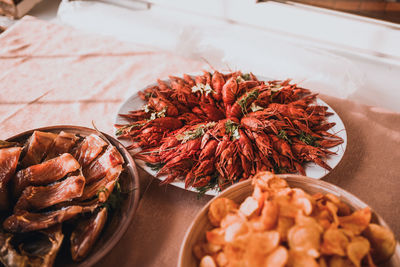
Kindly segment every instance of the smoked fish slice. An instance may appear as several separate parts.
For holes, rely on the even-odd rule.
[[[32,165],[39,164],[57,136],[57,134],[48,132],[34,131],[28,141],[25,154],[21,162],[22,167],[27,167]]]
[[[75,261],[80,261],[84,259],[88,254],[99,236],[104,226],[107,219],[107,208],[103,207],[100,211],[92,215],[88,218],[84,218],[80,219],[75,230],[72,233],[70,238],[72,259]]]
[[[84,189],[85,183],[85,178],[81,175],[69,177],[61,182],[56,183],[48,186],[29,186],[25,188],[13,209],[15,213],[19,210],[38,210],[55,205],[55,204],[70,200],[81,196]]]
[[[42,267],[48,267],[53,266],[55,259],[60,248],[64,237],[62,233],[61,223],[53,227],[22,236],[8,233],[0,233],[0,261],[4,263],[7,266],[19,266]]]
[[[44,162],[40,164],[34,165],[22,170],[18,171],[15,176],[13,180],[14,186],[14,197],[18,197],[20,195],[24,188],[30,185],[45,185],[56,181],[62,178],[67,174],[76,170],[80,168],[79,164],[72,155],[68,153],[65,153],[60,156]]]
[[[83,169],[83,173],[86,179],[86,183],[89,184],[97,180],[98,180],[106,175],[107,171],[116,166],[124,163],[124,159],[118,151],[114,146],[109,146],[104,153],[100,156],[87,167]]]
[[[88,136],[78,145],[77,149],[71,154],[77,159],[77,160],[82,167],[86,167],[87,166],[102,152],[104,147],[108,144],[100,137],[94,134],[92,134]]]
[[[52,226],[70,219],[76,216],[84,211],[84,207],[75,205],[69,206],[59,210],[42,213],[34,213],[27,211],[19,211],[5,219],[3,226],[5,230],[10,232],[17,233],[24,233],[44,229],[48,228]]]
[[[96,195],[98,195],[99,202],[104,203],[112,192],[114,188],[114,186],[123,168],[122,165],[116,165],[118,166],[112,168],[108,170],[105,177],[86,186],[85,187],[83,191],[82,196],[77,199],[79,201],[84,201],[90,199]]]
[[[14,175],[18,162],[22,149],[21,147],[10,147],[6,148],[0,149],[0,210],[8,210],[9,206],[8,183],[12,176]]]
[[[52,144],[47,153],[45,160],[46,161],[53,158],[58,156],[64,153],[69,153],[79,138],[74,134],[61,131],[54,140],[53,144]]]

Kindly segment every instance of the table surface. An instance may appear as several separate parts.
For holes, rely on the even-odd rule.
[[[64,124],[78,125],[90,127],[93,119],[98,129],[113,135],[113,123],[118,109],[125,99],[160,77],[166,77],[170,74],[178,74],[194,72],[209,68],[205,62],[188,59],[165,52],[149,49],[144,46],[118,42],[112,39],[84,34],[70,28],[41,21],[27,16],[0,36],[0,139],[5,139],[17,133],[37,127]],[[344,122],[348,139],[347,149],[342,160],[335,169],[322,179],[332,183],[350,192],[368,204],[387,221],[399,240],[400,234],[400,193],[400,163],[400,114],[379,108],[358,104],[352,101],[322,95],[321,98],[325,101],[337,112]],[[160,186],[157,180],[139,170],[142,190],[143,194],[136,214],[127,232],[116,246],[97,266],[133,266],[174,266],[177,261],[179,249],[186,230],[197,213],[210,197],[197,198],[197,194],[170,186]]]

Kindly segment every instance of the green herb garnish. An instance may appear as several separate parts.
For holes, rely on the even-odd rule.
[[[111,194],[109,196],[106,202],[102,204],[102,207],[106,207],[108,211],[115,210],[119,207],[121,206],[122,200],[121,188],[118,179],[116,182],[115,180],[115,185],[113,190]],[[101,187],[96,194],[97,197],[99,197],[100,193],[107,193],[108,191],[108,189],[104,187]]]
[[[147,123],[138,123],[134,124],[126,125],[117,129],[115,134],[117,135],[115,136],[120,136],[120,135],[128,133],[133,129],[136,127],[141,127],[145,125]]]
[[[197,195],[197,199],[199,199],[204,196],[206,192],[210,190],[217,189],[220,191],[220,190],[218,186],[218,176],[216,173],[211,179],[208,184],[202,187],[195,188],[198,194]]]
[[[285,130],[281,129],[280,131],[279,129],[279,132],[277,136],[281,139],[285,140],[286,141],[291,144],[292,142],[289,138]]]
[[[225,126],[226,132],[230,135],[231,139],[231,140],[235,140],[240,138],[239,129],[239,125],[234,122],[231,120],[227,120],[227,122],[225,122]]]
[[[161,111],[157,112],[156,112],[151,113],[151,115],[149,121],[153,120],[157,118],[165,117],[167,109],[168,109],[168,107],[164,107]]]
[[[151,170],[155,171],[159,171],[165,164],[165,163],[160,162],[158,163],[145,163],[146,165],[147,166],[151,168]]]
[[[299,136],[299,140],[303,142],[308,145],[316,147],[318,147],[318,145],[316,141],[317,141],[317,138],[312,136],[312,135],[309,134],[304,132],[301,132]]]
[[[238,83],[251,80],[251,77],[249,73],[245,73],[247,74],[243,74],[241,75],[236,78],[236,82]]]
[[[247,114],[247,104],[250,99],[252,99],[256,100],[258,98],[259,94],[259,90],[257,89],[254,90],[246,93],[244,97],[238,100],[237,102],[241,108],[242,112],[244,115]]]
[[[97,191],[96,196],[96,197],[100,197],[98,196],[102,193],[108,193],[108,189],[104,186],[103,186]]]
[[[216,124],[216,122],[208,122],[210,123],[200,125],[196,128],[195,129],[186,131],[182,134],[180,134],[176,136],[177,140],[181,141],[181,143],[185,143],[191,140],[195,139],[204,135],[208,129],[215,126]]]
[[[250,73],[244,73],[246,74],[242,74],[241,77],[246,81],[247,81],[251,80],[251,76]]]

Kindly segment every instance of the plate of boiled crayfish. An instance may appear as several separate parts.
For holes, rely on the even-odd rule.
[[[120,108],[115,123],[115,134],[128,149],[141,168],[161,180],[161,184],[170,184],[202,194],[215,195],[225,188],[239,181],[250,178],[259,171],[271,171],[278,174],[289,173],[299,174],[318,179],[322,178],[338,164],[345,151],[347,139],[344,125],[337,113],[314,93],[288,80],[263,80],[250,73],[235,72],[225,73],[205,71],[198,75],[169,76],[167,80],[160,80],[127,99]]]

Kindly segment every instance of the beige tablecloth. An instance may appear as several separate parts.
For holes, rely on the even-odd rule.
[[[90,127],[92,119],[102,131],[113,134],[112,126],[118,109],[124,100],[148,84],[172,74],[196,72],[208,68],[206,63],[183,58],[161,51],[153,51],[137,45],[117,42],[106,38],[87,35],[62,26],[43,22],[27,16],[0,36],[0,139],[5,139],[20,132],[37,127],[63,124],[80,125]],[[321,96],[339,114],[345,124],[348,140],[347,148],[343,158],[339,165],[323,179],[349,191],[367,203],[387,221],[399,240],[400,234],[400,115],[376,108],[365,106],[331,97]],[[172,186],[161,186],[144,172],[140,170],[142,195],[137,213],[123,238],[107,256],[96,265],[101,266],[173,266],[177,263],[178,252],[185,232],[198,210],[211,198],[207,197],[198,200],[196,193],[188,192]]]

